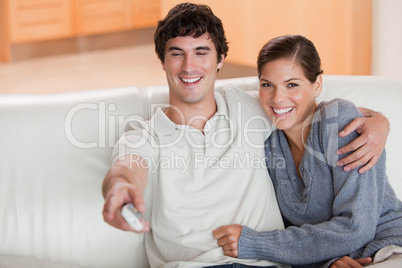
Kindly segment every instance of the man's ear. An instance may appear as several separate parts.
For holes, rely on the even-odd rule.
[[[219,69],[221,69],[223,65],[225,57],[225,55],[223,54],[221,54],[221,58],[219,63],[218,61],[218,68],[217,68],[219,72]]]
[[[315,98],[319,97],[321,93],[322,89],[322,75],[319,75],[316,80],[315,85],[315,90],[314,94]]]
[[[162,69],[165,71],[165,64],[161,61],[160,61]]]

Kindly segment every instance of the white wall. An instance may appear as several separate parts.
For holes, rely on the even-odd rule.
[[[373,0],[373,23],[372,46],[372,75],[394,77],[402,79],[402,0]]]

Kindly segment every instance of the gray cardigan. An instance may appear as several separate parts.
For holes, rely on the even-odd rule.
[[[256,259],[267,259],[277,262],[303,267],[327,267],[338,258],[347,255],[353,258],[373,256],[382,247],[392,244],[402,246],[402,202],[397,199],[385,173],[385,151],[374,167],[363,174],[359,174],[357,170],[346,172],[336,165],[337,159],[336,150],[347,144],[359,135],[355,132],[344,138],[338,138],[338,134],[353,118],[361,116],[357,108],[348,101],[338,99],[330,102],[321,103],[316,111],[306,145],[306,149],[299,167],[302,179],[298,177],[293,159],[284,132],[279,130],[274,131],[265,144],[267,166],[274,185],[282,216],[287,226],[284,230],[258,232],[244,226],[239,241],[239,258]]]

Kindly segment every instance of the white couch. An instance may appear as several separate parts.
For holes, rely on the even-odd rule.
[[[134,116],[147,119],[151,116],[155,104],[167,103],[167,86],[155,86],[146,88],[132,87],[46,95],[0,95],[0,267],[32,268],[37,267],[109,267],[118,268],[131,267],[140,268],[148,266],[144,251],[142,235],[117,230],[104,223],[102,216],[103,199],[101,193],[101,183],[111,163],[110,156],[115,141],[123,131],[128,120]],[[390,121],[391,131],[387,145],[387,172],[390,180],[399,197],[402,198],[402,178],[398,171],[402,141],[398,137],[402,130],[401,120],[402,110],[402,82],[381,77],[359,76],[324,76],[324,88],[320,99],[345,98],[351,100],[358,105],[384,113]],[[217,80],[217,89],[231,85],[252,91],[258,90],[257,77]]]

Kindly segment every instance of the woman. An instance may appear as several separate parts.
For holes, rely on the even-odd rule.
[[[370,262],[370,258],[355,262],[353,259],[372,257],[381,249],[386,252],[400,252],[402,248],[402,202],[397,199],[387,179],[385,172],[385,152],[380,158],[376,165],[366,173],[360,174],[356,171],[346,172],[336,165],[338,157],[335,151],[357,137],[358,133],[354,133],[341,139],[336,134],[355,118],[363,116],[351,102],[339,99],[317,105],[315,100],[320,94],[322,89],[321,62],[313,43],[304,37],[296,35],[279,37],[271,40],[262,48],[258,57],[258,74],[260,81],[260,99],[265,111],[277,128],[266,141],[266,150],[267,166],[274,185],[283,218],[287,226],[286,230],[256,232],[246,226],[234,225],[224,226],[214,231],[214,235],[225,254],[234,257],[253,259],[267,259],[296,266],[317,267],[328,267],[342,264],[339,256],[348,256],[346,267]],[[275,157],[285,159],[286,167],[277,167],[268,163],[275,163]]]

